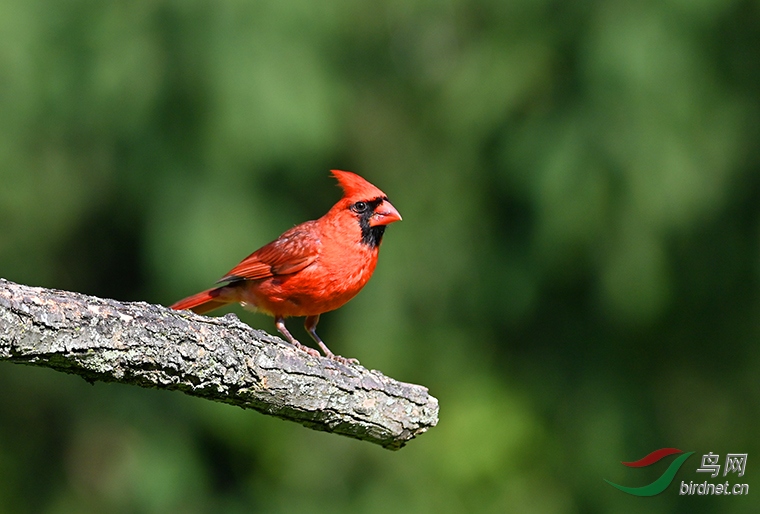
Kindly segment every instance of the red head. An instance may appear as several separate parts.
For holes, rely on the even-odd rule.
[[[344,197],[330,210],[336,215],[349,214],[358,220],[362,236],[362,241],[373,247],[379,246],[386,225],[402,219],[400,214],[389,201],[384,192],[355,173],[338,170],[331,170],[344,192]]]
[[[339,204],[348,204],[349,208],[355,213],[363,216],[371,227],[391,224],[395,221],[401,221],[401,215],[389,201],[385,193],[356,174],[349,171],[330,170],[343,190],[343,198]]]

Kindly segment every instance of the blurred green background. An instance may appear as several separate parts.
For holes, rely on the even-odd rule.
[[[376,275],[354,302],[323,317],[320,332],[332,349],[400,380],[424,384],[440,400],[440,425],[396,452],[176,393],[85,381],[49,370],[0,363],[0,511],[19,513],[391,512],[430,513],[757,512],[760,462],[760,2],[731,0],[570,2],[542,0],[478,0],[361,2],[286,0],[261,2],[136,0],[129,2],[6,0],[0,5],[0,276],[20,283],[66,289],[113,298],[167,304],[210,285],[242,258],[296,223],[322,215],[340,197],[329,168],[355,170],[383,189],[405,218],[387,231]],[[748,483],[753,494],[743,497],[679,497],[678,482],[708,478],[694,471],[707,453],[749,453],[746,475],[725,480]],[[633,471],[620,465],[669,445],[694,452],[667,491],[651,499],[628,496],[602,481],[644,486],[661,474],[667,464]],[[271,318],[234,311],[253,326],[275,332]],[[306,337],[298,322],[291,322],[295,337]]]

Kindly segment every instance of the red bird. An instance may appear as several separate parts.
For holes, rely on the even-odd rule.
[[[226,284],[199,293],[179,301],[170,306],[176,310],[190,309],[201,314],[231,303],[239,303],[245,308],[274,316],[277,330],[293,345],[311,355],[320,355],[317,351],[300,343],[288,331],[284,323],[285,317],[306,316],[304,327],[327,357],[336,361],[358,363],[357,359],[349,359],[333,354],[315,332],[321,314],[339,308],[354,297],[369,280],[377,264],[379,248],[387,224],[403,219],[382,191],[358,175],[347,171],[331,170],[344,192],[343,198],[319,219],[305,222],[283,233],[280,237],[251,254],[217,282]]]

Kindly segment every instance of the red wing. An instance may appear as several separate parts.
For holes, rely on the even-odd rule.
[[[321,247],[321,240],[310,229],[311,222],[307,222],[284,233],[276,240],[264,246],[246,258],[226,274],[219,282],[229,281],[240,278],[254,280],[280,275],[296,273],[311,264],[318,257]]]

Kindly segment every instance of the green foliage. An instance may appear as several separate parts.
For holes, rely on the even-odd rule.
[[[659,447],[676,446],[686,451],[758,454],[760,199],[759,4],[750,0],[580,3],[532,1],[257,2],[51,2],[5,0],[0,15],[0,276],[22,283],[58,287],[122,299],[168,303],[209,285],[246,255],[296,223],[321,215],[340,196],[327,174],[330,167],[357,171],[386,191],[405,219],[388,230],[376,276],[354,302],[323,317],[321,334],[334,350],[397,378],[427,385],[441,403],[441,425],[397,453],[177,394],[101,384],[92,387],[73,377],[4,364],[0,379],[0,510],[10,512],[549,512],[756,512],[757,498],[680,497],[675,485],[656,498],[634,500],[602,482],[646,480],[618,468]],[[271,319],[235,310],[250,324],[273,331]],[[755,487],[758,470],[750,457],[744,481]],[[697,456],[684,465],[696,481]]]

